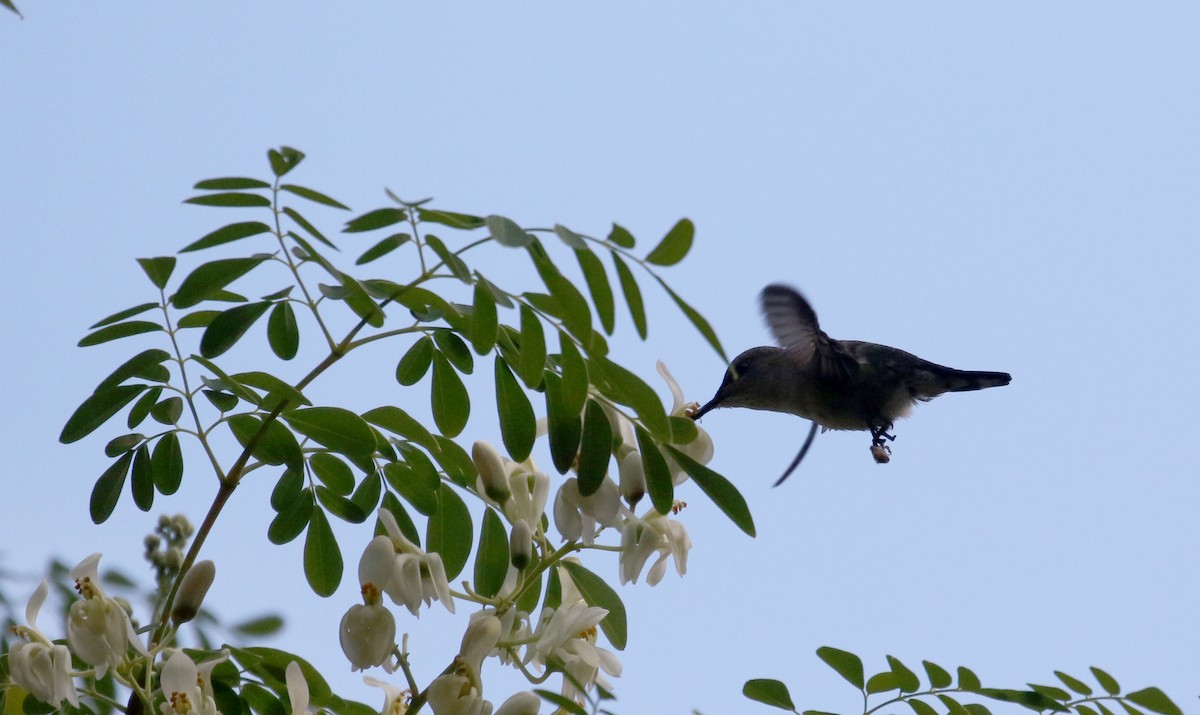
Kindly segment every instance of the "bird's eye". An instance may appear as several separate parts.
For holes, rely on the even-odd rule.
[[[749,368],[749,362],[744,360],[735,362],[731,371],[731,376],[735,379],[739,378],[745,375]]]

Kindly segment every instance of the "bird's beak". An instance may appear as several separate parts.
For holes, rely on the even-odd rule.
[[[694,422],[698,420],[705,414],[718,406],[721,401],[720,395],[719,394],[700,407],[691,415],[691,418]]]

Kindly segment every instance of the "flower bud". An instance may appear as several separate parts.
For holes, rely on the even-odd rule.
[[[510,498],[510,491],[507,476],[501,456],[497,450],[490,444],[484,441],[477,441],[473,446],[472,457],[480,476],[483,490],[487,497],[501,506]]]
[[[213,582],[215,575],[215,563],[209,559],[194,563],[184,576],[178,590],[171,616],[176,625],[191,621],[198,613],[209,588]]]
[[[370,605],[354,604],[345,614],[340,624],[340,644],[353,670],[363,670],[367,668],[382,665],[388,658],[395,648],[395,636],[396,624],[393,616],[384,606],[377,604]]]
[[[494,615],[481,613],[472,618],[465,632],[460,649],[460,655],[463,662],[471,666],[473,674],[477,677],[484,659],[495,647],[501,634],[502,627],[499,619]]]
[[[512,565],[518,570],[523,570],[528,564],[532,555],[532,538],[529,524],[524,520],[519,520],[513,526],[510,537],[510,557]]]
[[[494,715],[537,715],[539,711],[541,699],[531,691],[523,691],[515,694],[505,700],[495,712]]]
[[[619,478],[621,495],[632,509],[644,497],[646,490],[645,474],[641,454],[635,451],[630,451],[619,460]]]

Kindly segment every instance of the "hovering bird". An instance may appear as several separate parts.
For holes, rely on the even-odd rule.
[[[742,353],[732,362],[715,396],[691,415],[695,420],[717,407],[742,407],[788,413],[811,420],[813,424],[801,450],[775,486],[781,484],[803,459],[819,427],[823,430],[869,430],[872,437],[871,452],[877,463],[889,462],[890,449],[885,442],[896,439],[890,432],[896,419],[906,416],[917,401],[928,401],[945,392],[969,391],[1010,384],[1011,376],[1003,372],[964,371],[937,365],[898,349],[874,343],[831,339],[820,329],[815,311],[798,291],[783,285],[771,284],[761,293],[762,308],[771,332],[781,347],[754,347]]]

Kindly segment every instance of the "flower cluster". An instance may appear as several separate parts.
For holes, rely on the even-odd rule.
[[[359,576],[363,603],[352,606],[341,622],[341,644],[353,670],[382,666],[388,673],[407,666],[395,643],[396,621],[383,602],[383,593],[415,615],[436,600],[453,613],[455,598],[479,603],[451,666],[428,686],[423,694],[435,715],[489,715],[493,705],[483,697],[482,666],[489,656],[520,670],[536,683],[552,672],[564,673],[561,695],[579,702],[592,687],[610,688],[606,678],[620,676],[621,664],[614,653],[598,645],[598,627],[609,612],[585,600],[566,569],[559,566],[568,553],[583,548],[619,549],[618,576],[621,583],[636,582],[650,563],[646,581],[653,586],[662,579],[670,562],[682,577],[692,543],[683,524],[674,517],[684,505],[679,501],[668,515],[651,508],[635,511],[646,492],[646,479],[633,421],[610,405],[604,405],[614,437],[615,477],[606,474],[598,489],[585,497],[575,476],[562,481],[549,510],[564,547],[556,550],[546,532],[551,479],[529,458],[515,462],[484,441],[475,442],[471,455],[477,471],[476,494],[508,523],[510,564],[503,584],[493,597],[450,592],[440,555],[423,551],[403,535],[392,514],[383,508],[377,513],[386,533],[369,542],[360,561]],[[547,568],[555,569],[562,589],[558,605],[544,606],[535,618],[516,605],[531,578],[540,578]],[[700,428],[689,443],[671,445],[704,465],[713,458],[712,440]],[[385,713],[403,713],[412,695],[368,676],[364,681],[386,691]],[[499,707],[497,715],[538,712],[538,699],[531,693],[518,693]],[[673,397],[671,416],[688,417],[690,408],[666,367],[659,362],[658,371],[666,381]],[[688,473],[669,456],[664,454],[675,485],[685,481]],[[596,542],[608,531],[619,543],[602,547]],[[540,422],[539,433],[545,435],[545,421]]]

